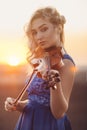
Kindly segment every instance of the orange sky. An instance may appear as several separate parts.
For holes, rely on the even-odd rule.
[[[69,53],[70,55],[71,53],[71,55],[74,59],[77,65],[85,65],[86,67],[87,63],[87,32],[83,31],[85,32],[80,33],[82,32],[74,33],[73,34],[71,33],[72,34],[67,33],[66,36],[66,41],[65,45]]]
[[[0,63],[12,64],[16,65],[14,64],[24,64],[26,61],[26,54],[27,50],[25,45],[24,40],[23,38],[14,37],[10,38],[10,36],[8,37],[6,36],[1,39],[0,40]]]

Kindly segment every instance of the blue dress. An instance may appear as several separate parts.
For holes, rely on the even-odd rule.
[[[23,111],[20,116],[15,128],[15,130],[72,130],[71,126],[70,121],[67,116],[66,114],[61,118],[60,119],[56,119],[52,114],[50,108],[50,91],[49,89],[45,89],[45,88],[47,85],[46,81],[41,78],[40,78],[36,76],[35,76],[31,84],[27,90],[28,94],[29,103],[26,105]],[[67,54],[62,58],[69,59],[73,62],[72,58],[68,55]]]

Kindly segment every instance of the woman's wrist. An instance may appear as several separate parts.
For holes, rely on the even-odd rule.
[[[22,112],[25,106],[28,102],[28,100],[24,100],[26,101],[18,101],[17,105],[14,106],[16,106],[16,110]]]

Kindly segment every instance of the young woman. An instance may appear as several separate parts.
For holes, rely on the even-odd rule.
[[[49,72],[43,65],[40,71],[42,76],[40,77],[36,74],[34,78],[27,90],[28,94],[28,99],[24,101],[19,101],[15,106],[14,103],[15,99],[8,97],[5,102],[5,109],[8,111],[13,111],[17,110],[22,112],[19,119],[17,124],[15,130],[71,130],[71,127],[70,122],[66,114],[67,111],[69,106],[69,101],[71,93],[73,87],[74,77],[75,72],[73,68],[75,68],[75,65],[73,60],[70,56],[65,50],[64,45],[64,31],[65,17],[60,15],[56,9],[51,7],[45,7],[47,8],[43,8],[36,10],[36,11],[33,15],[29,23],[27,24],[26,29],[26,34],[29,40],[29,50],[32,54],[28,56],[28,59],[29,63],[34,64],[31,62],[35,59],[43,58],[46,51],[48,53],[52,51],[53,53],[51,57],[52,62],[56,63],[56,67],[54,66],[53,68],[52,63],[50,63],[52,68],[49,69]],[[58,50],[57,54],[62,53],[61,60],[58,60],[58,56],[57,58],[55,53],[54,55],[54,50]],[[63,48],[61,52],[59,48]],[[47,63],[48,66],[48,62],[44,62]]]

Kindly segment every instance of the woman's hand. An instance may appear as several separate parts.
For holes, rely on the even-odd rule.
[[[28,102],[28,100],[20,101],[17,102],[17,104],[14,104],[15,100],[14,98],[8,97],[5,102],[5,110],[8,111],[18,111],[22,112],[25,106]]]
[[[16,111],[16,106],[14,104],[15,99],[10,97],[8,97],[5,102],[5,110],[8,111]]]
[[[48,81],[48,85],[47,88],[53,87],[51,88],[55,89],[55,87],[54,87],[56,83],[60,82],[60,78],[59,71],[51,69],[50,71],[45,74],[43,78]]]

